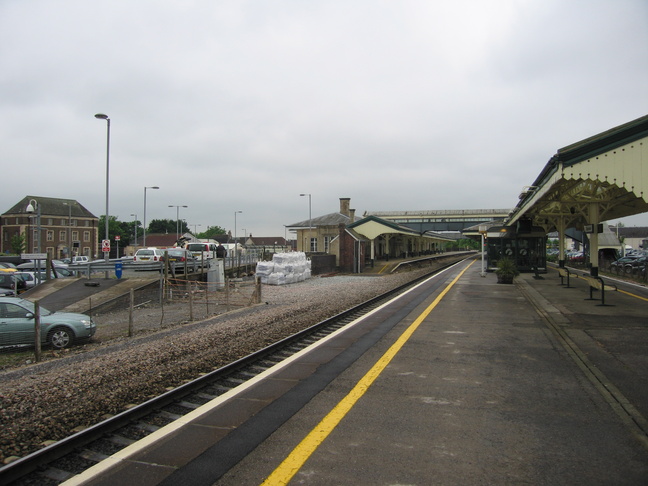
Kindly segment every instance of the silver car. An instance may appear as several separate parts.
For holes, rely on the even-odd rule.
[[[48,344],[57,349],[69,347],[77,340],[87,339],[93,336],[96,330],[96,325],[90,317],[83,314],[56,312],[52,312],[40,306],[41,344]],[[32,302],[16,297],[0,297],[0,346],[29,345],[35,345],[35,306]]]

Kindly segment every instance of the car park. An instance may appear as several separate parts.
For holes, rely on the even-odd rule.
[[[164,250],[156,248],[147,248],[145,249],[138,249],[135,254],[133,258],[133,264],[143,264],[160,262],[164,254]]]
[[[41,344],[48,344],[57,349],[69,347],[76,341],[90,338],[95,334],[96,325],[90,317],[83,314],[56,312],[51,312],[40,305],[39,309],[41,332]],[[35,304],[27,300],[16,297],[0,297],[0,346],[35,345],[35,321],[36,317]]]

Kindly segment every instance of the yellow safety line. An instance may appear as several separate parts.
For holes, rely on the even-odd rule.
[[[648,298],[643,297],[623,290],[617,288],[617,291],[636,298],[641,300],[648,301]]]
[[[261,486],[269,486],[286,485],[346,415],[369,388],[404,345],[424,320],[460,278],[474,262],[473,261],[456,277],[416,319],[353,388],[295,448],[288,456],[268,477]]]

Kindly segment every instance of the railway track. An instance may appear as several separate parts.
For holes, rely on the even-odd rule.
[[[0,468],[0,484],[31,485],[57,485],[89,468],[128,446],[245,382],[381,305],[386,301],[403,292],[446,267],[442,267],[325,320],[263,349],[202,376],[74,434]]]

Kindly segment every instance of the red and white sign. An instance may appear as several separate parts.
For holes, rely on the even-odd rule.
[[[116,235],[115,238],[116,241],[120,241],[120,235]]]
[[[110,240],[106,239],[102,240],[102,252],[110,252]]]

